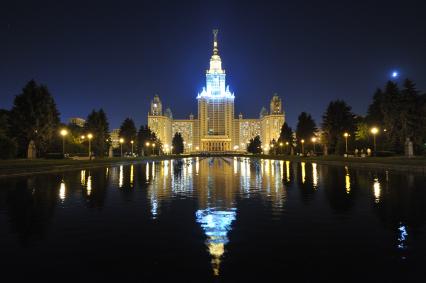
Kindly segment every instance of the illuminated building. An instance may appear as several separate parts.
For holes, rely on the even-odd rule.
[[[69,124],[77,126],[83,128],[85,124],[85,119],[77,117],[74,117],[69,119]]]
[[[198,151],[216,152],[231,151],[245,151],[248,141],[258,135],[264,144],[268,144],[274,139],[278,139],[285,117],[280,97],[274,94],[270,102],[269,111],[263,108],[258,119],[245,119],[241,113],[236,119],[234,111],[234,104],[235,96],[226,84],[226,74],[219,55],[217,35],[218,31],[214,29],[213,50],[209,68],[206,72],[206,85],[197,96],[198,104],[198,115],[196,119],[191,113],[188,119],[174,119],[170,109],[163,110],[163,105],[158,95],[154,96],[148,116],[148,126],[164,144],[171,144],[173,136],[176,132],[181,133],[185,143],[185,152]]]
[[[113,129],[110,133],[111,144],[113,148],[119,148],[120,144],[120,137],[119,135],[120,129]]]

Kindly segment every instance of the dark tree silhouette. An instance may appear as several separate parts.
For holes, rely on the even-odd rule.
[[[260,136],[253,137],[255,138],[250,139],[249,143],[247,147],[247,151],[250,153],[257,154],[262,152],[261,145],[262,144],[260,138]]]
[[[123,122],[120,127],[119,136],[124,139],[124,142],[122,146],[124,152],[131,152],[132,144],[131,146],[131,141],[133,141],[133,150],[135,151],[137,148],[137,132],[136,127],[134,121],[130,118],[126,118]]]
[[[58,145],[60,140],[58,131],[58,127],[60,120],[60,115],[53,98],[50,94],[46,86],[37,84],[34,80],[30,80],[20,94],[15,97],[14,104],[10,113],[9,124],[10,122],[10,133],[16,140],[18,147],[18,154],[21,158],[26,156],[28,145],[32,139],[35,143],[38,155],[39,156],[43,155],[48,151],[52,149],[55,145]]]
[[[323,116],[323,122],[322,126],[324,138],[324,141],[327,146],[329,151],[339,153],[343,150],[342,144],[344,143],[343,139],[343,133],[348,132],[353,138],[356,127],[355,115],[351,111],[351,107],[342,100],[336,100],[329,103],[326,111]]]
[[[312,115],[305,113],[307,112],[303,112],[299,115],[296,130],[296,136],[298,140],[302,139],[309,140],[314,136],[317,130],[315,122],[311,116]]]
[[[282,126],[279,139],[278,140],[278,147],[279,145],[278,153],[282,154],[285,153],[289,154],[292,146],[293,148],[294,142],[294,136],[291,126],[290,128],[286,122],[282,124]]]
[[[175,154],[180,154],[184,152],[184,146],[183,139],[181,133],[176,132],[174,136],[172,142],[173,148],[172,152]]]
[[[109,124],[105,113],[102,108],[98,111],[93,110],[88,116],[85,124],[84,129],[86,133],[90,133],[93,135],[92,146],[92,150],[96,156],[106,156],[110,144],[109,129]]]

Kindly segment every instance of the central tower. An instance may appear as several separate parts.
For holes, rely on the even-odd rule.
[[[213,30],[213,53],[210,60],[210,67],[206,72],[206,84],[201,93],[197,95],[198,103],[199,131],[200,137],[200,150],[205,151],[227,151],[232,150],[232,142],[234,130],[234,94],[229,91],[229,86],[226,86],[226,77],[225,70],[222,69],[222,64],[218,49],[218,42],[217,38],[218,30]]]

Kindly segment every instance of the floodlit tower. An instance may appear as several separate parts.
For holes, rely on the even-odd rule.
[[[151,112],[150,114],[154,116],[161,116],[163,114],[162,111],[162,104],[160,99],[158,95],[157,93],[151,101]]]
[[[229,86],[226,86],[226,73],[222,68],[222,64],[218,49],[218,39],[217,41],[218,30],[213,30],[213,53],[210,60],[210,67],[206,74],[206,85],[197,97],[198,101],[198,110],[200,122],[199,128],[200,130],[201,150],[216,151],[222,151],[231,150],[233,131],[234,107],[234,94],[229,91]]]
[[[270,114],[282,114],[282,102],[280,97],[275,93],[272,98],[270,104]]]

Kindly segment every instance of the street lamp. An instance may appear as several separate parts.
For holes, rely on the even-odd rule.
[[[349,133],[345,132],[344,135],[345,139],[345,143],[346,155],[348,152],[348,137],[351,135]]]
[[[303,139],[301,140],[302,152],[302,156],[304,153],[304,144],[305,140]]]
[[[154,151],[156,144],[154,143],[152,143],[153,151],[153,155],[155,155],[155,149]]]
[[[119,140],[120,144],[121,156],[122,158],[123,156],[122,146],[124,142],[124,140],[125,139],[121,138]]]
[[[379,131],[380,130],[376,127],[372,127],[374,128],[370,128],[372,129],[370,130],[373,135],[374,147],[374,153],[376,153],[376,135]]]
[[[315,146],[317,139],[316,137],[312,137],[311,140],[313,144],[314,153],[314,155],[316,151]]]
[[[62,135],[63,143],[63,153],[65,156],[65,137],[68,133],[69,132],[65,129],[62,129],[60,132],[61,137]]]
[[[89,141],[89,160],[91,160],[91,140],[93,137],[93,136],[90,132],[87,136]]]
[[[147,153],[148,155],[150,143],[148,142],[146,142],[145,145],[148,149],[147,148]]]
[[[134,142],[132,139],[131,141],[132,151],[131,149],[132,156],[133,158],[133,148]]]

